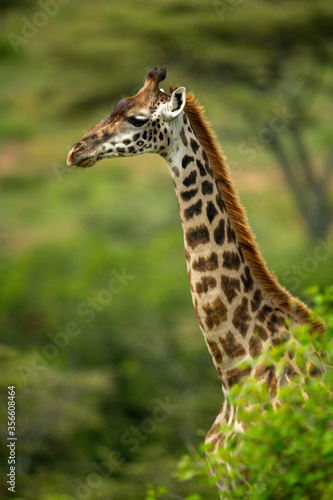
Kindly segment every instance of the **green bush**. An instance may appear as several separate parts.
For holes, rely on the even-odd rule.
[[[332,358],[333,352],[333,286],[323,294],[315,296],[315,311],[324,318],[328,328],[326,335],[310,333],[308,326],[293,328],[293,335],[297,342],[288,342],[288,347],[304,375],[303,384],[299,383],[301,376],[295,376],[290,384],[281,387],[278,398],[282,406],[277,410],[273,409],[266,386],[260,385],[254,380],[244,380],[242,384],[233,388],[229,396],[231,404],[236,404],[239,409],[239,418],[245,425],[246,433],[235,432],[228,437],[216,460],[216,475],[214,479],[208,477],[209,469],[205,456],[205,450],[203,445],[198,453],[184,456],[179,463],[176,475],[180,481],[192,481],[194,489],[200,487],[202,482],[206,485],[206,492],[203,497],[198,495],[185,498],[217,498],[218,494],[215,485],[215,480],[221,478],[229,491],[223,498],[260,500],[271,499],[313,500],[333,498],[333,400],[331,391],[333,384]],[[280,358],[287,344],[281,344],[265,354],[264,358],[255,360],[268,364],[275,363],[277,370],[285,370],[285,362]],[[315,377],[307,375],[307,367],[310,362],[321,370]],[[151,485],[149,499],[160,498],[161,494],[157,492],[154,498]]]

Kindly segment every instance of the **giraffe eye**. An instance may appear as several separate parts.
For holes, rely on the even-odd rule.
[[[141,117],[131,116],[127,118],[127,120],[128,122],[136,127],[140,127],[147,123],[149,119],[147,118]]]

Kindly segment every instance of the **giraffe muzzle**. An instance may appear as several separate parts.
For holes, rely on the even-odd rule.
[[[75,152],[75,148],[71,148],[73,149],[69,152],[67,159],[67,165],[70,166],[75,166],[79,167],[86,168],[93,166],[97,161],[97,159],[95,156],[85,157],[83,155],[79,156],[76,157]]]

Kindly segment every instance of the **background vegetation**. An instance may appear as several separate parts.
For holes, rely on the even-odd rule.
[[[332,101],[332,7],[328,2],[284,1],[175,1],[161,2],[89,0],[1,0],[0,159],[0,252],[0,318],[2,410],[6,409],[7,385],[17,385],[17,491],[11,498],[29,500],[144,499],[147,481],[167,485],[169,498],[182,498],[192,492],[192,485],[178,482],[171,476],[182,453],[196,449],[214,420],[221,404],[221,389],[193,312],[186,272],[181,229],[175,196],[166,165],[157,155],[106,161],[89,170],[68,169],[64,163],[70,147],[123,96],[135,94],[152,66],[167,64],[168,74],[164,89],[170,84],[184,85],[200,99],[228,158],[233,177],[266,260],[289,290],[309,302],[304,290],[314,282],[322,289],[331,281],[333,248],[331,232],[332,196],[331,131]],[[7,474],[7,449],[1,448],[1,477]],[[274,116],[284,125],[272,134]],[[1,412],[1,424],[6,438],[6,411]],[[0,498],[8,496],[6,483],[1,481]]]

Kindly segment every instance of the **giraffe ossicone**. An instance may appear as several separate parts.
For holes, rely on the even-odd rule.
[[[159,153],[168,164],[175,187],[183,230],[187,265],[193,302],[198,321],[217,370],[224,394],[244,376],[254,376],[261,382],[267,382],[273,399],[277,393],[280,381],[273,367],[255,366],[248,370],[240,369],[239,364],[248,359],[257,358],[267,344],[273,346],[283,341],[290,324],[312,322],[312,328],[323,331],[324,327],[319,319],[311,320],[311,311],[300,301],[292,296],[279,284],[274,276],[268,269],[259,251],[232,183],[226,163],[212,131],[192,93],[186,94],[185,87],[179,87],[169,93],[159,90],[159,83],[166,78],[166,67],[155,68],[149,72],[142,88],[135,96],[121,99],[110,114],[98,123],[73,146],[66,160],[69,166],[89,167],[101,159],[148,153]],[[220,430],[221,424],[240,425],[236,418],[236,409],[230,406],[225,396],[221,410],[205,440],[216,449],[224,441]],[[292,371],[298,371],[290,360]]]

